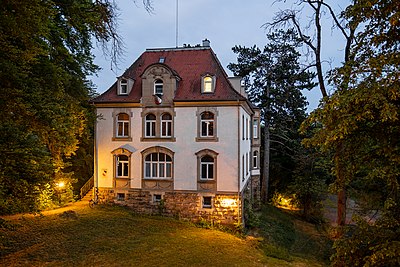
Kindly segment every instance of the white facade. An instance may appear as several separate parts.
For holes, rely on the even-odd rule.
[[[259,112],[248,101],[238,78],[229,80],[211,48],[207,47],[148,50],[122,75],[110,89],[92,101],[95,105],[98,118],[95,131],[95,187],[103,191],[106,198],[124,202],[139,210],[152,210],[163,199],[169,214],[194,214],[191,218],[209,216],[214,219],[216,213],[224,220],[230,221],[242,219],[242,203],[244,194],[255,171],[253,160],[253,152],[259,149],[259,142],[254,138],[253,123]]]

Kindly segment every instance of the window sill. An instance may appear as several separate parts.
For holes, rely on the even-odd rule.
[[[207,183],[212,184],[216,183],[215,179],[210,180],[212,179],[208,180],[200,180],[200,179],[196,182],[201,183]]]
[[[150,181],[173,181],[173,178],[142,178],[143,180]]]
[[[140,141],[145,142],[176,142],[176,138],[174,137],[141,137]]]
[[[113,136],[112,141],[132,141],[132,137],[114,137]]]
[[[197,142],[217,142],[219,141],[218,137],[196,137],[195,140]]]

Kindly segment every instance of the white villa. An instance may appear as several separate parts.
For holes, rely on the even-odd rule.
[[[260,162],[260,143],[259,110],[252,105],[247,98],[239,77],[228,77],[212,49],[208,40],[203,40],[202,45],[173,48],[147,49],[116,81],[107,91],[93,100],[98,118],[95,133],[95,162],[94,185],[98,189],[100,199],[107,199],[130,207],[139,213],[162,213],[195,221],[200,219],[211,220],[226,224],[243,223],[243,209],[245,198],[259,198]]]

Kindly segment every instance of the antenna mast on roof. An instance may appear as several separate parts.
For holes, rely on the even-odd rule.
[[[178,0],[176,0],[176,48],[178,48]]]

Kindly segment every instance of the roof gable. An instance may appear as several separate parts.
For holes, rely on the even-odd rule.
[[[93,100],[94,103],[140,102],[142,95],[142,76],[149,67],[156,64],[165,65],[177,79],[177,87],[173,101],[220,101],[245,100],[245,98],[235,91],[230,83],[224,70],[216,56],[210,47],[194,47],[190,48],[151,49],[149,49],[144,52],[122,75],[135,81],[129,95],[121,96],[117,94],[117,83],[115,83],[105,92]],[[215,89],[213,93],[202,94],[201,89],[202,78],[206,75],[212,75],[216,77]]]

